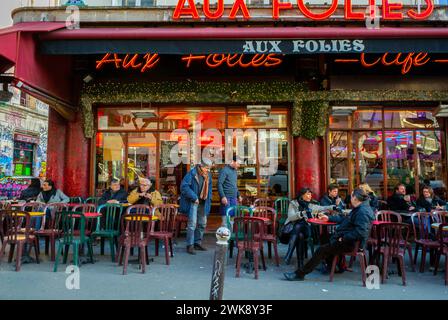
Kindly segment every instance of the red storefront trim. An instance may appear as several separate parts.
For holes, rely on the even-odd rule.
[[[220,27],[172,28],[167,28],[162,27],[158,28],[83,28],[75,30],[59,30],[41,35],[41,40],[95,40],[102,39],[106,40],[119,39],[231,39],[275,39],[304,38],[317,39],[321,38],[342,39],[360,38],[365,39],[398,38],[448,38],[448,28],[394,28],[368,29],[364,27],[248,27],[234,27],[224,28]]]

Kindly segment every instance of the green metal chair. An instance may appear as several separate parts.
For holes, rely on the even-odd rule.
[[[93,204],[98,207],[99,199],[100,201],[101,197],[90,197],[86,199],[84,203],[89,204]]]
[[[119,204],[106,204],[98,206],[97,212],[102,214],[101,218],[97,220],[96,231],[92,233],[92,240],[96,237],[101,237],[101,255],[104,255],[104,239],[108,238],[109,242],[112,262],[115,262],[115,247],[118,243],[119,230],[120,226],[120,221],[123,210],[123,207]]]
[[[61,214],[63,236],[58,241],[58,250],[54,266],[54,272],[57,272],[57,270],[59,259],[62,254],[63,247],[65,247],[64,252],[63,263],[66,264],[67,262],[69,247],[73,245],[73,262],[75,266],[79,266],[79,247],[82,245],[87,244],[90,262],[94,264],[93,257],[93,250],[91,238],[86,236],[85,229],[86,219],[83,213],[70,211],[63,211]]]
[[[83,197],[70,197],[69,199],[69,203],[78,204],[76,203],[83,204],[84,202],[82,198]]]
[[[252,217],[253,213],[252,209],[247,206],[243,206],[238,205],[234,206],[230,206],[226,211],[226,215],[227,227],[231,232],[230,242],[229,249],[229,257],[232,258],[233,256],[233,249],[236,237],[238,237],[238,239],[241,239],[245,236],[241,233],[240,232],[237,236],[233,231],[233,219],[237,217],[241,217],[248,216]],[[230,214],[233,212],[233,215]]]
[[[276,210],[277,214],[277,226],[278,230],[275,231],[278,231],[282,227],[287,219],[288,213],[289,202],[289,198],[285,197],[280,197],[275,200],[274,205],[274,209]]]

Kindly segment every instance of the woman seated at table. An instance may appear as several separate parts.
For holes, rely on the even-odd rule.
[[[137,204],[141,204],[148,205],[153,207],[157,205],[163,204],[163,200],[161,195],[153,186],[153,182],[149,179],[143,178],[139,178],[139,186],[130,193],[127,199],[129,203],[133,205]],[[158,215],[158,212],[155,213]]]
[[[288,209],[288,216],[285,225],[289,223],[293,224],[293,228],[289,234],[282,234],[281,237],[282,243],[288,243],[288,250],[284,259],[285,263],[289,264],[295,248],[297,254],[298,262],[300,258],[300,249],[303,241],[311,236],[311,229],[307,219],[313,217],[312,212],[327,210],[332,210],[335,206],[320,206],[318,202],[312,199],[312,192],[310,188],[302,188],[299,193],[296,199],[290,202]]]
[[[37,197],[37,202],[40,202],[48,204],[51,203],[69,203],[70,199],[67,195],[66,195],[60,190],[55,187],[55,183],[51,180],[45,180],[42,186],[42,190],[43,190]]]
[[[428,186],[424,186],[422,190],[421,194],[417,201],[416,206],[418,211],[423,211],[430,212],[433,210],[444,210],[444,208],[446,204],[447,203],[434,194],[432,187]]]

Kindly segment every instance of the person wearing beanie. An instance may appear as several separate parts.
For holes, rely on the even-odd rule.
[[[183,179],[180,186],[181,193],[180,206],[179,211],[188,216],[186,241],[187,247],[187,252],[194,255],[196,250],[205,251],[207,250],[202,244],[203,237],[207,222],[207,216],[209,215],[211,207],[212,189],[212,175],[210,171],[213,163],[208,159],[203,159],[200,164],[196,165],[193,169],[189,171]]]

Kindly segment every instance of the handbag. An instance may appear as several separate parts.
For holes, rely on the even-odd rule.
[[[289,242],[290,235],[293,229],[294,229],[294,224],[291,222],[287,222],[289,223],[285,224],[280,228],[279,233],[279,241],[283,244],[288,244]]]

